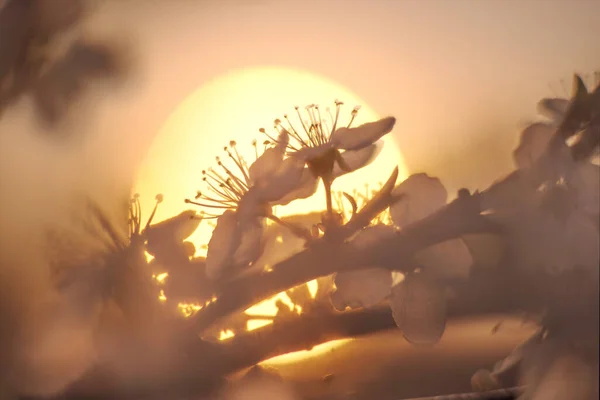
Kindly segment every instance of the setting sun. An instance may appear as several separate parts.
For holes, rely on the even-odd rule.
[[[202,183],[201,171],[216,165],[215,157],[224,155],[223,148],[232,140],[237,141],[237,149],[244,158],[254,160],[254,149],[251,143],[255,139],[260,143],[268,138],[258,130],[264,127],[268,133],[273,133],[274,120],[288,114],[293,116],[295,106],[303,107],[312,104],[334,108],[334,100],[344,102],[340,115],[340,122],[343,126],[350,121],[352,109],[356,106],[361,107],[352,126],[376,120],[381,117],[354,93],[340,85],[311,73],[279,68],[256,68],[236,71],[216,78],[208,82],[182,102],[172,113],[155,139],[139,172],[135,191],[140,194],[141,207],[148,213],[153,209],[155,194],[164,193],[164,200],[157,210],[154,221],[158,222],[178,214],[182,211],[193,207],[184,203],[184,198],[193,198]],[[374,187],[385,181],[396,166],[400,168],[400,179],[407,175],[402,157],[391,134],[384,138],[385,145],[378,158],[370,165],[348,176],[337,179],[332,190],[351,192],[355,190],[364,191],[366,185]],[[325,206],[323,187],[307,200],[297,200],[286,206],[275,208],[278,217],[323,210]],[[271,316],[277,314],[276,299],[293,308],[293,304],[285,292],[247,310],[248,315]],[[204,256],[214,225],[204,220],[190,239],[196,245],[196,256]],[[256,329],[273,321],[267,320],[249,320],[248,330]],[[192,305],[187,304],[179,308],[185,313],[193,312]],[[223,331],[219,337],[223,340],[231,337],[232,333]],[[304,356],[313,352],[299,352]]]

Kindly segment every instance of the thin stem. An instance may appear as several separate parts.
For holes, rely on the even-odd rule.
[[[327,212],[327,219],[330,223],[333,219],[333,210],[332,193],[331,189],[332,183],[333,180],[329,177],[323,177],[322,179],[325,189],[326,200]]]

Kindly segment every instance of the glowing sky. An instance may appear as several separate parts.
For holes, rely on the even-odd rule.
[[[408,167],[414,171],[425,169],[443,178],[448,185],[482,186],[511,167],[510,153],[516,141],[517,125],[535,114],[535,104],[540,97],[552,94],[547,84],[567,78],[575,71],[590,72],[600,67],[600,58],[594,38],[600,37],[600,27],[595,16],[600,15],[600,2],[592,0],[523,0],[517,1],[449,0],[214,0],[192,1],[129,0],[105,2],[99,20],[104,23],[102,30],[130,34],[138,43],[139,58],[142,63],[139,90],[126,107],[110,112],[111,124],[118,127],[127,126],[141,152],[179,102],[207,80],[231,69],[265,65],[274,65],[305,69],[334,80],[351,89],[381,115],[391,114],[398,117],[397,133]],[[480,156],[473,156],[475,149],[480,149]]]

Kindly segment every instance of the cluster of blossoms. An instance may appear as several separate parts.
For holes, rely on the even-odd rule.
[[[544,306],[540,332],[491,372],[479,373],[474,379],[478,382],[497,382],[510,371],[521,366],[543,373],[526,374],[536,399],[543,398],[545,377],[566,344],[575,343],[597,347],[597,337],[575,333],[591,331],[583,326],[598,317],[589,312],[582,313],[590,318],[573,315],[573,307],[594,307],[588,302],[598,290],[599,240],[600,168],[595,160],[600,142],[600,89],[589,92],[581,80],[577,77],[573,99],[543,99],[538,106],[546,119],[524,128],[513,156],[517,171],[478,195],[483,217],[501,228],[501,233],[492,235],[499,251],[489,251],[523,287],[537,287],[523,305],[539,311],[540,295]],[[207,276],[214,280],[229,279],[256,261],[263,252],[263,235],[265,218],[287,226],[273,214],[273,206],[312,196],[321,182],[325,188],[327,209],[318,230],[328,233],[329,228],[344,225],[344,198],[352,204],[352,216],[360,214],[355,195],[338,195],[338,212],[334,212],[332,184],[337,177],[368,165],[381,151],[383,136],[392,130],[396,119],[389,117],[355,127],[351,126],[359,109],[353,109],[349,126],[338,127],[341,103],[336,102],[334,112],[311,105],[303,112],[296,108],[301,129],[297,129],[286,114],[283,120],[275,120],[275,135],[259,130],[267,137],[262,152],[254,142],[256,158],[250,166],[238,153],[235,141],[225,148],[227,162],[217,157],[217,167],[202,172],[207,189],[188,202],[203,207],[205,218],[217,218],[217,223],[208,246],[206,265]],[[473,266],[481,264],[481,253],[471,245],[468,237],[459,237],[424,248],[409,259],[396,261],[403,274],[392,272],[389,265],[365,265],[363,269],[334,274],[335,289],[330,295],[331,304],[338,310],[372,307],[383,302],[389,302],[396,323],[408,341],[420,344],[433,344],[440,340],[445,329],[447,308],[447,284],[468,280]],[[395,186],[396,173],[390,187],[381,189],[374,198],[384,193],[390,204],[383,210],[390,218],[373,215],[351,235],[341,236],[355,250],[367,248],[440,211],[448,202],[448,192],[440,180],[423,173],[414,174]],[[579,293],[556,287],[573,281],[578,284]],[[361,210],[371,208],[370,192],[362,198]],[[320,236],[311,231],[305,237],[307,241]],[[549,361],[548,367],[540,365],[541,360]]]
[[[195,200],[185,200],[208,210],[220,210],[221,214],[205,212],[205,216],[217,218],[217,223],[208,246],[206,275],[213,280],[229,278],[258,259],[262,252],[262,245],[265,218],[282,223],[272,212],[273,206],[287,204],[292,201],[309,197],[315,193],[320,179],[324,183],[327,195],[327,206],[329,213],[333,212],[332,204],[331,183],[338,177],[367,165],[378,155],[382,145],[381,138],[392,130],[396,120],[390,117],[355,127],[351,126],[358,111],[357,107],[352,111],[350,123],[342,128],[338,126],[342,103],[336,102],[335,114],[327,110],[329,120],[323,117],[317,105],[307,106],[305,115],[296,108],[301,129],[295,128],[288,116],[284,116],[286,124],[279,120],[275,120],[276,135],[270,135],[264,128],[259,131],[268,138],[261,153],[254,141],[256,160],[249,165],[239,153],[233,140],[224,150],[228,161],[217,157],[217,168],[202,171],[206,190],[198,193]]]

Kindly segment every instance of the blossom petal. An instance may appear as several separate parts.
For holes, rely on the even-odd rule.
[[[333,144],[329,142],[318,146],[303,147],[296,151],[291,153],[291,156],[302,160],[307,161],[318,158],[322,156],[326,153],[334,148]]]
[[[357,170],[366,166],[373,162],[383,149],[383,141],[378,141],[359,150],[349,150],[340,154],[345,164],[349,167],[348,171],[343,170],[336,161],[333,171],[333,177],[335,178],[350,172]]]
[[[289,139],[287,131],[282,130],[278,138],[276,145],[264,151],[264,152],[249,168],[249,176],[252,185],[256,185],[262,180],[267,179],[281,167],[281,165]]]
[[[295,200],[300,199],[304,199],[309,197],[313,195],[317,190],[319,181],[308,168],[304,168],[297,188],[291,191],[281,198],[274,202],[274,204],[281,205],[286,205]]]
[[[468,278],[470,269],[473,264],[473,259],[467,247],[462,239],[454,239],[436,244],[425,249],[415,254],[415,260],[424,268],[426,272],[440,278]]]
[[[331,300],[333,305],[337,310],[342,311],[347,307],[353,308],[370,307],[379,303],[385,299],[390,293],[390,289],[393,282],[392,275],[389,270],[378,268],[370,268],[368,269],[339,273],[335,274],[334,281],[337,290],[331,294]],[[359,232],[356,236],[350,243],[352,247],[358,250],[367,248],[382,239],[390,236],[394,234],[394,228],[390,226],[380,224],[368,227]]]
[[[392,130],[395,124],[396,120],[394,117],[387,117],[377,121],[363,124],[359,126],[351,128],[340,128],[331,134],[331,141],[336,148],[346,150],[358,150],[368,146],[376,142]]]
[[[543,115],[553,120],[558,124],[562,121],[570,105],[570,101],[566,99],[560,98],[545,98],[538,102],[538,112]]]
[[[241,234],[238,228],[238,221],[236,213],[230,210],[226,210],[221,216],[217,218],[217,223],[210,240],[208,246],[206,261],[206,275],[211,279],[219,278],[223,273],[223,268],[228,266],[234,253],[239,246],[241,241]]]
[[[196,212],[192,210],[186,210],[176,216],[161,222],[151,225],[147,230],[146,235],[148,242],[174,241],[178,243],[182,242],[194,233],[198,227],[202,218],[198,218]]]
[[[439,179],[431,177],[424,173],[420,173],[412,175],[400,184],[392,191],[392,196],[399,199],[390,207],[390,211],[393,221],[397,226],[402,227],[428,216],[436,211],[445,205],[447,200],[447,192],[443,185]]]
[[[260,192],[259,196],[262,201],[267,202],[275,202],[293,192],[299,188],[304,176],[304,167],[305,163],[304,161],[294,157],[289,157],[283,161],[278,169],[273,171],[269,178],[256,187]]]
[[[392,276],[389,270],[378,268],[369,269],[347,272],[337,273],[334,278],[336,289],[331,295],[331,300],[332,304],[337,310],[342,311],[349,307],[353,309],[362,307],[366,308],[374,306],[384,300],[390,293],[392,282]]]
[[[394,320],[403,333],[406,340],[413,344],[428,345],[437,343],[441,338],[445,330],[447,314],[446,296],[443,286],[421,274],[407,275],[402,282],[392,288],[391,305]]]
[[[554,133],[555,129],[551,125],[543,123],[536,123],[527,127],[521,132],[519,145],[513,152],[513,157],[515,164],[518,168],[525,168],[531,166],[544,152]]]
[[[253,221],[253,223],[249,223],[240,228],[241,234],[241,239],[239,244],[233,255],[232,264],[237,267],[245,267],[259,258],[263,250],[262,242],[264,227],[261,221]]]

